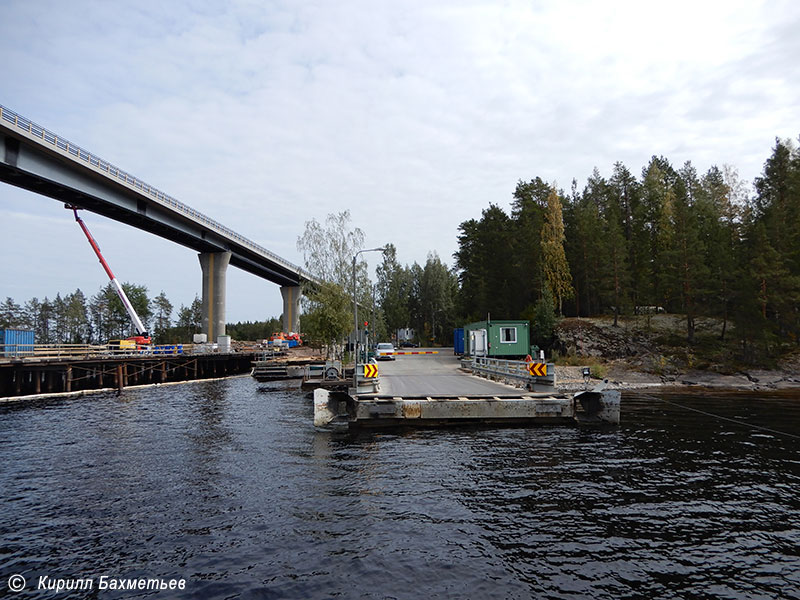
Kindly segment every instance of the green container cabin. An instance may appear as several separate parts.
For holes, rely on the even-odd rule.
[[[472,323],[464,326],[464,350],[466,355],[486,356],[495,358],[516,357],[522,358],[530,353],[530,325],[528,320],[492,320]]]

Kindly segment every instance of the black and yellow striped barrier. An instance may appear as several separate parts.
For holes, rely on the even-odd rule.
[[[547,376],[547,367],[546,363],[530,362],[527,366],[528,373],[532,376],[545,377]]]

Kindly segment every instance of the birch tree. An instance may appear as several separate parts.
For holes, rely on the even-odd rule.
[[[314,219],[307,222],[305,232],[297,239],[297,248],[303,255],[306,269],[325,283],[321,284],[306,283],[303,288],[303,309],[307,326],[306,334],[320,345],[327,346],[329,356],[333,356],[333,349],[353,328],[352,312],[353,308],[353,299],[350,292],[354,277],[352,261],[357,252],[363,248],[366,234],[360,229],[350,227],[350,212],[346,210],[340,213],[327,215],[324,227]],[[366,261],[362,259],[357,263],[355,276],[358,302],[370,315],[373,302],[372,289],[368,274]]]

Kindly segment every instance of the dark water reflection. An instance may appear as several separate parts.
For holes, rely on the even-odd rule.
[[[187,590],[156,594],[165,598],[800,598],[800,439],[749,427],[755,425],[800,436],[799,394],[627,395],[623,402],[623,424],[617,429],[594,430],[558,427],[522,429],[471,429],[374,434],[341,440],[313,430],[310,403],[298,391],[241,378],[93,397],[0,407],[0,596],[11,573],[21,573],[31,585],[38,577],[185,577]],[[145,592],[125,591],[98,596],[128,598],[145,596]],[[676,403],[738,421],[729,422],[688,410]],[[65,597],[54,593],[29,592],[26,597]]]

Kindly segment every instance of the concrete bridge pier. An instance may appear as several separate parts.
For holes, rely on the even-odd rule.
[[[300,286],[281,286],[281,292],[283,299],[283,329],[286,333],[299,331],[299,315],[301,292]]]
[[[225,335],[226,331],[226,272],[232,253],[228,252],[218,252],[214,253],[202,253],[198,255],[202,270],[202,331],[207,334],[209,342],[215,342],[219,336]]]

